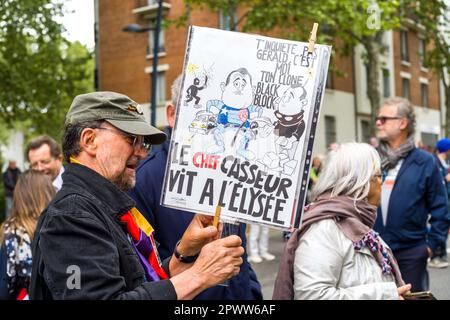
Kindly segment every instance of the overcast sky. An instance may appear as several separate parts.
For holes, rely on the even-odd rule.
[[[94,0],[64,0],[65,7],[69,13],[66,13],[62,19],[62,22],[67,30],[65,35],[68,40],[73,41],[77,40],[90,48],[94,48]]]

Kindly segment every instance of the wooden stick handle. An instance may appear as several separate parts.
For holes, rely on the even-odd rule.
[[[315,43],[317,36],[317,32],[319,24],[318,23],[314,23],[313,26],[313,28],[310,34],[308,50],[308,53],[313,53]]]
[[[219,219],[220,221],[221,208],[218,204],[216,207],[216,208],[213,224],[213,226],[217,228],[218,227]]]

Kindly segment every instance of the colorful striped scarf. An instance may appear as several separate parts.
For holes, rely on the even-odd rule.
[[[137,208],[133,208],[121,216],[120,220],[126,224],[127,232],[131,238],[131,242],[142,266],[145,272],[146,280],[150,282],[162,280],[169,278],[167,274],[162,267],[161,263],[153,235],[154,231],[152,227],[145,218],[138,210]]]
[[[362,239],[358,242],[353,242],[353,246],[356,251],[360,251],[363,247],[367,247],[376,258],[382,270],[382,274],[393,274],[392,265],[393,264],[390,254],[386,248],[382,243],[378,233],[373,230],[371,230],[364,235]]]

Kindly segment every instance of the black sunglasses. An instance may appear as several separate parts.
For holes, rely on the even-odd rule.
[[[383,116],[379,116],[375,118],[375,122],[380,121],[381,124],[385,124],[387,120],[392,120],[401,119],[401,117],[393,117]]]

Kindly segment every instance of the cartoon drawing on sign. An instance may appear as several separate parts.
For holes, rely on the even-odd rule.
[[[254,158],[254,153],[247,149],[249,141],[255,137],[249,129],[251,119],[261,116],[263,108],[252,106],[253,96],[252,78],[246,68],[240,68],[230,72],[226,79],[226,83],[222,82],[220,86],[222,91],[221,100],[208,100],[206,107],[206,111],[212,113],[217,116],[217,127],[213,130],[215,144],[208,148],[208,152],[213,154],[220,153],[225,151],[225,144],[224,135],[225,131],[231,129],[244,132],[238,143],[236,153],[246,159],[251,160]]]
[[[186,92],[187,92],[187,99],[185,103],[185,105],[186,105],[194,99],[195,99],[195,103],[194,107],[200,107],[199,103],[201,99],[196,95],[198,95],[198,91],[202,90],[207,87],[207,82],[208,78],[206,74],[203,86],[199,86],[200,84],[200,80],[198,77],[194,78],[193,85],[189,86]]]
[[[194,63],[190,63],[187,68],[188,74],[193,75],[192,83],[186,90],[186,99],[184,102],[184,106],[188,106],[189,103],[195,99],[193,108],[199,108],[203,106],[200,103],[201,97],[198,96],[199,92],[200,91],[208,87],[212,79],[211,74],[213,71],[214,63],[208,69],[203,66],[203,70],[199,76],[197,72],[199,66]],[[200,86],[200,84],[202,81],[204,85]]]
[[[265,138],[272,133],[274,127],[269,117],[258,117],[253,120],[250,125],[250,128],[252,136],[252,140],[258,138]]]
[[[276,142],[276,153],[272,152],[266,153],[262,161],[265,166],[269,169],[278,170],[287,175],[292,175],[296,167],[298,162],[295,158],[295,155],[299,141],[305,131],[304,112],[304,108],[307,104],[305,87],[298,84],[294,84],[284,91],[282,96],[278,98],[276,102],[277,108],[273,114],[278,118],[274,123],[274,132],[277,137]]]
[[[250,126],[251,140],[250,138],[248,149],[255,152],[255,161],[263,166],[265,172],[274,171],[272,172],[276,173],[280,170],[269,170],[268,166],[263,162],[264,158],[267,153],[271,152],[275,155],[275,143],[274,126],[273,122],[271,118],[267,116],[262,116],[251,120]]]
[[[211,129],[215,128],[217,124],[216,121],[216,117],[213,113],[204,110],[197,112],[195,119],[193,120],[189,126],[189,131],[193,133],[197,133],[205,135],[208,134]]]

